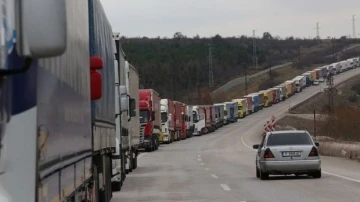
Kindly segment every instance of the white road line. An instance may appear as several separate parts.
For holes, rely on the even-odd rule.
[[[218,179],[218,176],[214,175],[216,174],[211,174],[212,177],[216,179]]]
[[[202,161],[202,159],[200,158],[198,158],[198,161]]]
[[[149,153],[140,153],[142,154],[138,155],[137,159],[138,157],[138,159],[146,155],[147,154]]]
[[[228,185],[224,184],[220,184],[221,187],[226,191],[231,191],[231,190]]]
[[[200,165],[206,165],[204,163],[200,163]]]
[[[339,175],[332,173],[324,171],[322,171],[322,173],[333,176],[347,180],[354,182],[360,183],[360,180],[355,179],[348,177],[340,175]]]
[[[208,168],[207,168],[203,168],[207,171],[211,170]]]
[[[201,156],[199,153],[198,157],[200,158]]]
[[[242,136],[241,137],[241,141],[243,145],[252,150],[253,150],[253,148],[247,144],[245,143],[244,138],[245,137],[249,134],[255,130],[255,128],[252,129]]]
[[[248,202],[246,201],[238,201],[241,202]]]

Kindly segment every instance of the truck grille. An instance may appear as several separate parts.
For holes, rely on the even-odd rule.
[[[140,141],[140,144],[144,142],[144,129],[146,124],[141,124],[140,127],[140,139],[139,137]]]

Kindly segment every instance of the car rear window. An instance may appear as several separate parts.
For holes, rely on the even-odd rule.
[[[279,134],[270,134],[267,140],[267,146],[272,146],[291,145],[310,145],[312,144],[311,137],[306,133],[283,133]]]

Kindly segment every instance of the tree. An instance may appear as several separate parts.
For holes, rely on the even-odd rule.
[[[174,39],[178,39],[185,38],[187,37],[180,32],[176,32],[173,36]]]
[[[272,35],[268,32],[264,32],[263,35],[263,39],[273,39]]]

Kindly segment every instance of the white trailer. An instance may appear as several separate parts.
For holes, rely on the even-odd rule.
[[[193,106],[192,113],[193,120],[194,124],[194,129],[193,136],[202,135],[204,130],[205,130],[205,108],[203,107],[200,108],[199,106]]]
[[[136,69],[130,64],[129,64],[126,69],[127,75],[127,83],[126,83],[129,93],[130,98],[131,100],[132,98],[134,107],[133,105],[134,110],[130,110],[132,109],[130,107],[128,111],[129,131],[129,145],[128,168],[131,173],[132,169],[137,169],[137,163],[138,151],[140,143],[140,131],[139,108],[139,75]]]

